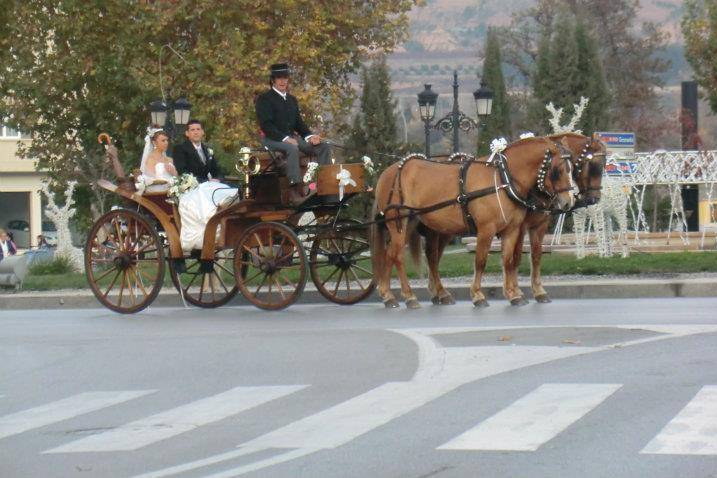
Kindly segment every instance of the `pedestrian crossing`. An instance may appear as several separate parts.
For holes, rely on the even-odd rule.
[[[535,452],[600,407],[617,406],[614,394],[624,385],[612,383],[545,383],[519,397],[495,413],[470,426],[459,434],[435,448],[438,452],[458,450]],[[308,385],[274,385],[270,386],[240,386],[128,422],[123,425],[56,446],[41,452],[47,454],[114,452],[137,450],[240,414],[276,400],[291,399],[292,394],[307,389]],[[704,385],[694,396],[686,397],[684,406],[665,420],[664,428],[638,451],[642,454],[717,455],[717,385]],[[146,400],[162,394],[157,390],[125,390],[121,391],[92,391],[81,393],[0,417],[0,448],[10,438],[31,431],[142,398]],[[275,431],[240,445],[240,449],[225,454],[234,458],[257,450],[273,448],[296,449],[295,445],[280,445],[269,439],[277,436]],[[296,418],[300,429],[306,432],[309,422],[313,427],[324,429],[336,423],[337,404],[315,415]],[[344,427],[350,421],[355,421],[362,434],[386,424],[391,420],[368,420],[360,414],[342,417]],[[302,448],[289,452],[289,458],[322,449],[334,448],[347,442],[332,438],[332,443],[311,441]],[[379,408],[385,396],[378,402],[372,402],[372,407]],[[397,386],[386,384],[384,394]],[[313,423],[324,417],[328,423]]]

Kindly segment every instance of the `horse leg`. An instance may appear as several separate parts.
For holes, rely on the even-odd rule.
[[[392,227],[388,226],[385,231],[372,237],[372,252],[375,256],[373,262],[374,275],[377,285],[377,291],[383,302],[386,308],[396,308],[400,306],[390,288],[391,273],[393,268],[392,252],[392,248],[396,242],[400,240],[400,234]],[[386,233],[390,238],[390,242],[387,243]]]
[[[480,286],[492,240],[494,234],[481,233],[477,235],[476,242],[475,260],[474,267],[474,279],[470,289],[471,297],[474,306],[479,307],[487,307],[489,304],[481,290]]]
[[[439,265],[442,254],[446,246],[452,238],[452,236],[442,234],[429,230],[426,235],[425,252],[429,269],[428,276],[428,288],[431,295],[431,300],[434,305],[451,305],[456,303],[449,291],[444,288],[441,281],[439,273]]]
[[[541,274],[542,244],[550,222],[546,220],[540,224],[529,230],[531,253],[531,287],[535,300],[540,303],[548,303],[552,301],[543,287]]]
[[[501,245],[503,268],[503,278],[504,276],[503,290],[504,296],[510,301],[511,305],[518,306],[527,304],[527,300],[524,299],[522,293],[517,285],[517,271],[518,265],[515,260],[515,252],[520,233],[523,229],[519,226],[501,233]]]
[[[407,228],[408,226],[405,222],[401,232],[393,232],[393,228],[391,228],[391,240],[387,250],[388,262],[395,265],[397,273],[401,286],[401,294],[405,301],[408,308],[420,308],[420,304],[411,289],[405,269],[404,262],[404,255],[406,243],[408,239],[408,233]],[[398,304],[391,293],[391,300],[384,301],[385,305],[392,308],[398,307]],[[388,279],[390,283],[390,275]]]
[[[510,262],[514,265],[515,274],[510,277],[512,281],[509,287],[513,289],[522,300],[523,294],[518,285],[518,269],[522,259],[522,252],[526,230],[528,229],[528,224],[525,220],[520,226],[513,250],[513,254]],[[523,303],[528,303],[525,299]],[[503,243],[502,239],[501,243]]]

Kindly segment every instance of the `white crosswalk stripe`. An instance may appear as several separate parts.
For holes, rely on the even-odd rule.
[[[437,448],[444,450],[483,450],[532,451],[536,450],[596,407],[622,386],[618,384],[544,384],[491,417],[464,433]]]
[[[12,414],[0,417],[0,438],[4,438],[30,430],[66,420],[84,414],[95,411],[140,397],[155,392],[155,390],[139,390],[137,391],[99,391],[82,393],[57,401]]]
[[[661,431],[653,440],[649,442],[641,452],[645,454],[713,455],[717,455],[717,386],[711,385],[702,388],[695,396]]]
[[[124,451],[137,449],[172,437],[211,423],[218,421],[305,388],[306,384],[292,386],[269,386],[237,387],[225,392],[209,397],[126,424],[113,430],[83,438],[44,452],[50,453]]]

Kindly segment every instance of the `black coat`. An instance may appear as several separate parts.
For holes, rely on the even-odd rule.
[[[201,182],[208,180],[208,174],[211,174],[212,178],[217,178],[221,177],[221,169],[216,159],[204,142],[201,146],[208,164],[203,163],[199,155],[192,142],[186,141],[173,147],[173,162],[179,175],[186,173],[192,174]]]
[[[255,104],[256,112],[260,127],[267,138],[276,141],[281,141],[287,136],[293,136],[296,132],[303,137],[310,136],[311,132],[302,120],[297,100],[294,96],[287,94],[285,99],[272,88],[260,95],[257,99]]]

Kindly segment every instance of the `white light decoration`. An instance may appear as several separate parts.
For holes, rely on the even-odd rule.
[[[65,202],[64,206],[60,207],[55,203],[54,194],[50,191],[47,183],[43,183],[41,190],[47,198],[48,205],[45,211],[47,218],[53,222],[57,231],[57,248],[54,254],[57,257],[66,257],[75,271],[80,272],[84,269],[84,259],[82,249],[74,247],[72,244],[69,222],[76,212],[74,205],[73,193],[77,183],[76,181],[70,181],[67,185],[65,192]]]

